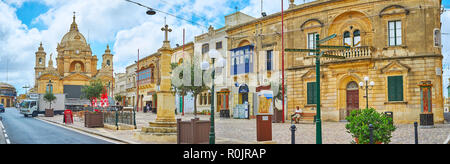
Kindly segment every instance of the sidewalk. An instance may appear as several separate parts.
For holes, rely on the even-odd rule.
[[[136,115],[136,123],[137,129],[131,130],[113,130],[105,128],[88,128],[84,127],[84,123],[82,119],[74,116],[74,123],[69,125],[63,124],[63,115],[56,115],[53,117],[44,117],[42,114],[35,118],[44,121],[46,121],[64,126],[95,135],[101,136],[102,137],[120,142],[126,144],[175,144],[177,143],[165,142],[147,142],[138,140],[134,137],[134,133],[137,133],[141,131],[142,127],[148,127],[150,121],[156,120],[156,114],[151,113],[147,113],[137,112]],[[216,144],[248,144],[251,142],[242,141],[235,139],[216,137]],[[177,115],[176,118],[181,118],[183,121],[192,119],[195,116],[187,114],[186,116]],[[209,120],[210,116],[202,115],[197,116],[202,120]],[[220,120],[219,117],[216,121]]]
[[[117,131],[104,128],[84,128],[84,122],[80,118],[74,117],[74,125],[63,125],[63,115],[57,115],[54,117],[46,117],[40,116],[36,118],[39,119],[56,123],[79,130],[111,139],[120,142],[130,144],[177,144],[175,143],[152,143],[138,140],[134,137],[134,133],[140,132],[142,127],[149,127],[149,122],[156,120],[156,114],[137,112],[136,119],[137,129],[131,130],[121,130]],[[215,121],[216,144],[259,144],[256,140],[256,119],[240,119],[220,118],[216,114]],[[345,128],[346,122],[322,122],[322,132],[323,136],[322,140],[324,144],[350,144],[353,140],[351,134],[347,133]],[[436,124],[435,128],[427,129],[419,129],[419,144],[443,144],[449,136],[450,130],[450,124]],[[295,133],[296,139],[296,144],[316,144],[315,137],[316,129],[314,124],[296,124],[297,130]],[[397,129],[392,135],[391,144],[414,144],[414,129],[413,125],[396,125]],[[272,136],[274,143],[281,144],[291,144],[291,138],[290,123],[272,123]],[[180,118],[184,121],[194,118],[194,115],[190,114],[183,116],[179,114],[175,118]],[[200,120],[210,120],[210,115],[198,115]]]

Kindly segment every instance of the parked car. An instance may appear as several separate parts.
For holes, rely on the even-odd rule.
[[[3,104],[0,104],[0,113],[4,113],[5,112],[5,108]]]

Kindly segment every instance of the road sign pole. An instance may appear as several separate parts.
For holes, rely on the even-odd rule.
[[[320,101],[321,97],[320,93],[320,44],[319,39],[320,35],[318,33],[316,36],[316,78],[316,87],[317,97],[316,102],[317,100],[316,109],[317,109],[316,116],[316,144],[322,144],[322,134],[321,129],[322,131],[321,124],[321,115],[320,110],[321,105]]]

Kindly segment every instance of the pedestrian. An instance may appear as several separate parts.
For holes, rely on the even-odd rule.
[[[302,115],[301,115],[303,111],[301,111],[303,110],[298,107],[300,106],[297,106],[296,109],[295,113],[293,114],[292,119],[294,122],[295,123],[299,123],[299,122],[302,117]]]

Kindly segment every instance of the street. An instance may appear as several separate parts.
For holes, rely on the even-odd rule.
[[[25,118],[19,111],[14,108],[7,108],[5,113],[0,113],[5,130],[11,144],[111,144],[113,143],[86,135],[58,126],[33,118],[29,117]]]

